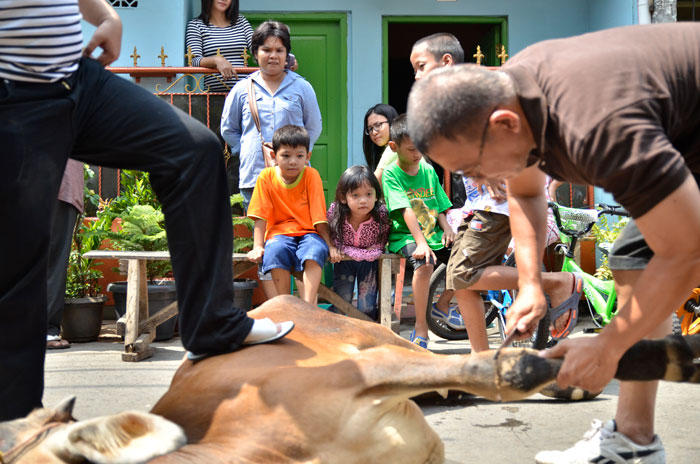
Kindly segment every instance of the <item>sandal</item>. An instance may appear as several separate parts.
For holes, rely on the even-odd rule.
[[[447,315],[441,310],[433,302],[431,312],[431,317],[441,320],[447,325],[451,328],[455,330],[465,330],[465,325],[462,317],[459,311],[457,306],[450,307]]]
[[[422,348],[427,349],[427,344],[429,340],[427,337],[416,336],[415,332],[415,328],[411,333],[409,337],[409,341],[414,344],[417,345]]]
[[[550,331],[553,339],[558,340],[567,337],[576,325],[578,317],[578,304],[582,294],[583,280],[583,276],[579,273],[572,273],[574,277],[574,283],[573,292],[570,297],[555,308],[550,308],[550,313],[551,327]],[[555,324],[557,319],[569,311],[570,316],[566,325],[563,329],[557,331]]]
[[[47,339],[46,348],[47,350],[60,349],[66,349],[71,347],[70,343],[66,340],[61,338],[57,335],[47,335]]]
[[[256,319],[254,323],[253,327],[241,346],[242,349],[246,346],[261,344],[275,341],[284,337],[294,328],[294,321],[287,321],[280,323],[275,323],[266,317],[265,319]],[[197,354],[187,350],[185,358],[195,363],[214,355],[209,353]]]

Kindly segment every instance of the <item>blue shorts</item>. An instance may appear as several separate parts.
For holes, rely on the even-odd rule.
[[[316,262],[323,268],[329,255],[329,249],[326,243],[318,234],[313,233],[309,233],[301,236],[291,236],[279,235],[274,237],[266,242],[264,248],[262,272],[267,274],[271,269],[278,268],[289,270],[303,271],[304,267],[304,263],[308,260],[312,260]]]

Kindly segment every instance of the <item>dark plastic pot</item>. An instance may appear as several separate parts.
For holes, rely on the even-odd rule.
[[[176,295],[175,282],[171,280],[156,280],[148,284],[149,317],[176,300]],[[115,309],[117,320],[126,313],[126,300],[127,282],[123,281],[121,282],[112,282],[107,287],[107,291],[112,292],[115,305]],[[174,335],[174,331],[177,320],[176,316],[160,324],[156,329],[156,335],[154,341],[163,341],[171,339]]]
[[[257,281],[250,279],[234,279],[233,286],[234,284],[234,296],[233,307],[246,311],[252,310],[252,298],[254,289],[257,287]]]
[[[61,337],[70,342],[88,342],[96,340],[100,334],[102,322],[102,312],[105,301],[107,300],[107,296],[99,296],[71,299],[65,300],[61,324]]]

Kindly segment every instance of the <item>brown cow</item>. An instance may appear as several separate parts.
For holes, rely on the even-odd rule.
[[[14,462],[50,463],[81,462],[76,458],[83,455],[93,462],[112,463],[151,462],[155,464],[200,463],[370,463],[443,463],[443,445],[410,397],[430,391],[462,390],[496,400],[508,401],[524,398],[552,383],[561,362],[539,358],[534,350],[512,349],[475,355],[436,355],[413,345],[378,325],[331,314],[290,296],[274,298],[250,314],[254,317],[269,317],[274,320],[293,319],[297,325],[294,331],[280,342],[249,347],[234,353],[209,358],[195,364],[186,360],[175,375],[168,391],[151,411],[183,427],[188,439],[184,447],[177,427],[157,417],[134,413],[56,427],[57,432],[46,431],[41,427],[51,419],[18,425],[0,425],[0,450],[24,446],[25,441],[35,446]],[[693,358],[700,355],[700,339],[669,338],[637,344],[624,356],[617,378],[645,380],[653,378],[700,381]],[[159,447],[142,451],[141,460],[133,460],[135,443],[152,443]],[[176,437],[168,441],[149,437],[150,433]],[[3,445],[3,428],[12,443]],[[119,433],[100,433],[102,426]]]

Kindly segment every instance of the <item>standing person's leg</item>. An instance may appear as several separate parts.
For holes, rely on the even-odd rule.
[[[47,340],[47,348],[67,348],[71,346],[67,341],[54,338],[60,336],[60,325],[63,312],[65,297],[67,269],[71,247],[72,236],[78,214],[78,210],[70,204],[57,199],[51,230],[51,236],[49,246],[49,257],[47,287],[48,323],[47,335],[54,340]]]
[[[536,457],[536,462],[542,464],[574,463],[587,461],[596,462],[607,459],[613,462],[626,462],[642,464],[661,464],[666,462],[664,447],[659,437],[654,434],[654,424],[655,402],[658,382],[621,382],[615,420],[604,423],[594,420],[590,431],[575,446],[564,451],[541,451]],[[609,263],[613,273],[618,293],[618,307],[627,303],[632,296],[632,290],[637,280],[653,255],[636,225],[631,220],[616,241],[611,252]],[[652,332],[647,338],[661,337],[670,333],[670,318]]]
[[[233,308],[232,264],[232,226],[227,183],[219,141],[214,133],[186,114],[132,83],[105,70],[95,61],[83,58],[80,69],[70,83],[74,88],[72,95],[75,106],[72,129],[76,135],[73,157],[82,161],[110,167],[149,171],[153,188],[162,204],[175,278],[180,316],[180,331],[184,348],[196,354],[214,354],[239,349],[254,323],[243,311]]]
[[[23,417],[36,407],[40,407],[43,393],[43,368],[46,348],[47,318],[47,270],[51,221],[62,175],[72,146],[70,120],[71,103],[67,98],[68,92],[60,82],[53,84],[25,84],[0,79],[0,138],[3,144],[0,177],[0,216],[3,222],[3,238],[0,242],[0,254],[3,264],[0,268],[0,396],[0,421]]]

